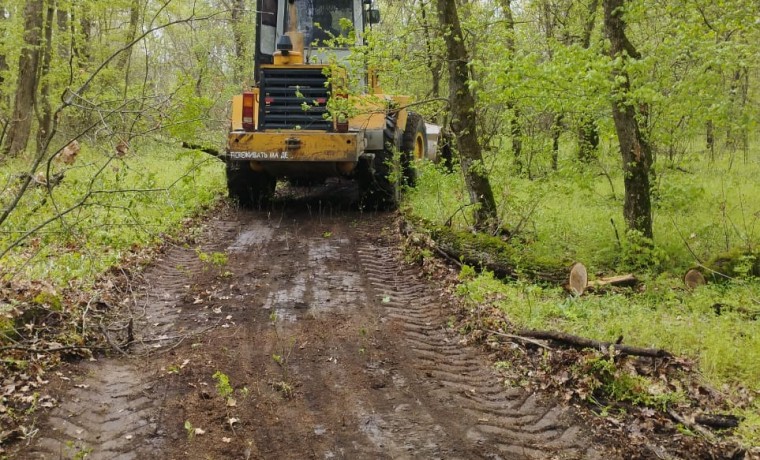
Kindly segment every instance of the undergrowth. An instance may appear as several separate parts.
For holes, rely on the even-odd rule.
[[[121,159],[103,147],[83,146],[75,164],[69,167],[53,163],[53,172],[64,172],[64,179],[49,192],[45,185],[35,185],[24,197],[18,207],[3,225],[0,235],[0,252],[8,251],[2,259],[0,275],[6,280],[42,280],[55,286],[66,286],[72,283],[85,284],[107,268],[117,263],[127,251],[158,242],[167,234],[174,233],[182,220],[212,203],[221,194],[223,176],[221,162],[203,153],[157,144],[143,144]],[[22,158],[0,167],[0,181],[7,185],[0,197],[7,204],[19,186],[18,171],[24,171]]]
[[[579,163],[569,150],[563,151],[557,171],[536,167],[531,179],[513,172],[509,151],[487,158],[502,226],[510,231],[511,243],[541,259],[583,261],[592,277],[633,272],[645,282],[640,292],[625,291],[571,298],[561,287],[536,284],[528,279],[505,283],[486,273],[463,276],[458,292],[468,300],[479,304],[488,303],[499,307],[517,327],[556,330],[610,342],[622,336],[626,344],[660,348],[695,360],[707,383],[736,398],[736,412],[746,419],[737,433],[750,445],[760,444],[760,401],[756,398],[760,391],[760,280],[744,275],[720,284],[709,284],[690,292],[681,281],[685,271],[727,251],[754,251],[760,240],[760,202],[752,197],[759,196],[760,146],[754,145],[747,160],[726,154],[712,161],[702,152],[658,162],[654,198],[654,248],[636,234],[626,234],[622,214],[623,187],[618,157],[605,151],[591,163]],[[418,186],[407,195],[405,212],[440,225],[450,225],[456,229],[468,229],[472,220],[460,172],[449,173],[439,165],[420,164]],[[609,382],[611,393],[647,382],[624,382],[614,379]],[[616,396],[629,400],[634,397],[624,392]]]

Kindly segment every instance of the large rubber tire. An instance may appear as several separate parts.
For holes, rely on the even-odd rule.
[[[398,206],[399,194],[398,180],[393,178],[394,162],[394,151],[400,148],[402,141],[402,133],[396,126],[397,112],[386,115],[386,124],[383,134],[383,141],[384,149],[375,153],[374,159],[371,164],[367,161],[362,161],[358,166],[357,177],[361,193],[362,207],[383,210],[393,210]]]
[[[228,163],[226,168],[227,184],[230,198],[241,206],[247,208],[259,208],[267,204],[274,195],[276,184],[275,178],[263,172],[254,171],[245,163],[236,164]]]
[[[417,177],[414,162],[425,158],[427,154],[427,135],[425,123],[422,116],[414,112],[409,111],[407,121],[403,135],[401,150],[402,154],[401,158],[401,162],[404,184],[411,187],[415,187]]]

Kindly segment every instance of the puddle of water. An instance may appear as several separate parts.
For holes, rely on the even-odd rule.
[[[271,240],[274,235],[274,229],[271,228],[261,223],[253,223],[250,228],[238,234],[237,238],[232,244],[228,246],[227,251],[233,253],[245,252],[251,248],[258,245],[259,246],[267,244]]]

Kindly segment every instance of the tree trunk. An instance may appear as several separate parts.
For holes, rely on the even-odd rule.
[[[56,13],[57,31],[59,38],[57,48],[60,56],[67,60],[71,57],[71,37],[69,37],[70,11],[70,6],[66,6],[59,4]]]
[[[522,126],[520,122],[520,111],[510,100],[507,104],[508,110],[512,112],[512,117],[510,120],[510,133],[512,141],[512,149],[515,168],[518,174],[522,174],[524,169],[522,154]]]
[[[39,98],[40,115],[38,132],[37,136],[38,148],[41,151],[50,130],[52,119],[52,111],[50,101],[50,88],[49,75],[52,56],[53,34],[53,25],[55,17],[55,0],[49,0],[44,27],[44,45],[42,59],[41,69],[39,77],[41,82]]]
[[[136,37],[140,19],[140,11],[141,7],[140,0],[132,0],[130,7],[129,23],[126,35],[124,39],[124,44],[127,45],[134,41]],[[121,71],[127,68],[128,63],[130,62],[132,47],[122,52],[117,62],[117,69]]]
[[[8,22],[6,17],[7,13],[4,3],[0,3],[0,50],[5,49],[4,42],[7,36],[7,22]],[[2,72],[8,71],[7,59],[5,55],[0,52],[0,101],[4,98],[5,93],[3,87],[4,79],[2,76]]]
[[[71,27],[72,35],[72,47],[77,58],[80,68],[87,68],[91,57],[90,41],[93,27],[91,17],[91,11],[89,5],[84,1],[79,7],[77,11],[78,17],[78,24],[77,23],[73,7],[72,10]],[[79,31],[75,30],[78,25]]]
[[[14,107],[5,144],[2,152],[3,156],[15,156],[26,148],[31,133],[35,101],[35,95],[38,84],[37,76],[39,67],[41,32],[43,20],[43,0],[27,0],[24,12],[24,21],[25,25],[24,42],[19,61],[18,83],[15,95]]]
[[[469,194],[471,204],[475,206],[475,228],[494,231],[497,226],[497,212],[494,197],[482,156],[482,150],[477,133],[477,113],[474,95],[469,85],[468,57],[460,24],[455,0],[438,0],[438,16],[447,50],[447,55],[449,74],[449,103],[451,110],[451,128],[456,137],[462,169]]]
[[[711,161],[714,161],[714,150],[715,144],[714,129],[714,125],[713,120],[709,119],[706,123],[706,145],[707,149],[710,153],[710,157]]]
[[[578,150],[577,155],[579,160],[586,163],[590,162],[595,157],[599,143],[599,137],[598,128],[593,118],[587,113],[582,113],[580,117],[578,129]]]
[[[243,32],[246,25],[244,20],[245,10],[245,0],[233,0],[230,12],[235,51],[235,61],[234,65],[235,73],[234,77],[236,82],[242,82],[245,78],[244,74],[246,66],[246,55],[247,53],[245,37]]]
[[[564,117],[562,114],[555,114],[552,121],[551,131],[552,143],[552,170],[557,172],[558,168],[559,144],[562,129],[562,125]]]
[[[9,69],[6,56],[0,52],[0,108],[5,108],[8,104],[7,90],[4,86],[5,80],[1,74]],[[4,3],[0,3],[0,50],[5,50],[4,41],[8,35],[7,28],[7,11]],[[0,146],[4,145],[5,134],[6,134],[9,121],[5,113],[0,113]]]
[[[431,31],[431,26],[428,20],[427,5],[423,0],[419,4],[423,32],[425,39],[425,55],[426,65],[431,75],[431,89],[430,96],[433,98],[439,98],[441,94],[440,82],[442,77],[443,67],[443,59],[439,59],[434,54],[432,45],[433,37]],[[434,119],[435,122],[440,123],[441,119]]]
[[[520,110],[516,106],[514,101],[507,101],[507,110],[511,113],[512,117],[510,120],[510,133],[512,140],[512,150],[515,168],[520,175],[523,171],[522,148],[522,127],[520,123]],[[500,0],[500,5],[503,11],[505,18],[505,22],[508,34],[506,42],[507,48],[513,57],[516,50],[514,17],[511,6],[511,0]]]
[[[578,136],[578,148],[577,155],[579,160],[583,162],[588,162],[595,158],[599,142],[599,135],[598,128],[593,116],[584,110],[579,117]],[[586,21],[584,23],[583,33],[580,42],[584,49],[589,49],[591,42],[591,37],[596,21],[596,15],[599,4],[599,0],[592,0],[588,6]]]
[[[623,7],[626,0],[604,0],[604,19],[606,33],[610,41],[610,54],[613,59],[621,58],[622,64],[613,70],[615,81],[618,82],[614,91],[612,104],[613,118],[619,143],[623,163],[625,192],[624,215],[628,229],[637,231],[647,238],[653,238],[650,184],[650,172],[652,160],[651,148],[640,128],[636,112],[637,105],[631,101],[631,88],[630,79],[625,64],[629,59],[639,59],[640,55],[627,38],[625,22],[623,18]]]

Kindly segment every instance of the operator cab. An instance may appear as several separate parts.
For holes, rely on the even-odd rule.
[[[324,59],[324,50],[328,50],[340,59],[349,54],[348,46],[362,44],[362,32],[373,24],[379,22],[379,12],[371,8],[371,0],[258,0],[256,63],[256,80],[261,64],[272,64],[278,38],[289,32],[296,32],[302,35],[305,63],[320,64]]]

